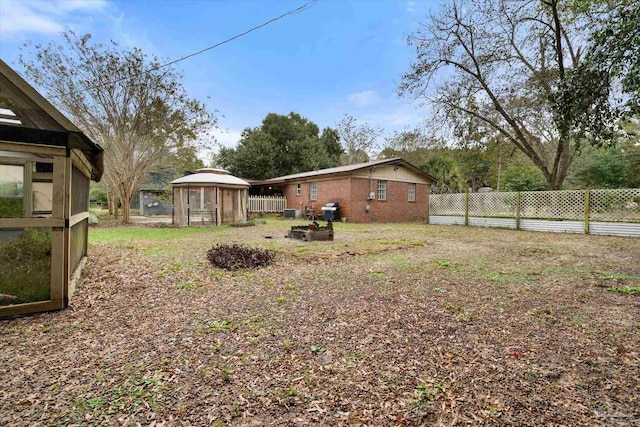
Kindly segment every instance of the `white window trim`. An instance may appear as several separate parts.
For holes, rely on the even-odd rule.
[[[414,183],[408,183],[408,201],[411,202],[415,202],[416,200],[417,185]]]
[[[384,201],[387,200],[387,181],[385,180],[378,180],[377,185],[377,193],[376,195],[378,200]],[[384,188],[381,187],[382,183],[384,186]]]
[[[299,183],[297,184],[296,185],[296,196],[300,196],[301,194],[301,184]]]
[[[317,200],[318,194],[318,182],[316,181],[312,182],[310,182],[309,187],[309,199],[315,201]]]

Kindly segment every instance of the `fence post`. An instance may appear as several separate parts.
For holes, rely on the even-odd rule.
[[[521,200],[521,194],[519,190],[516,194],[516,230],[520,230],[520,218]]]
[[[465,195],[465,226],[468,226],[469,224],[469,194],[468,190],[466,190]]]
[[[589,222],[590,212],[590,189],[586,189],[585,192],[585,217],[584,221],[585,225],[585,234],[589,234],[590,232],[589,228],[590,228]]]

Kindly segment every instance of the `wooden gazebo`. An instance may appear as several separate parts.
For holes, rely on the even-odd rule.
[[[4,62],[0,60],[0,317],[60,309],[67,306],[73,294],[76,280],[80,273],[87,255],[89,192],[90,180],[99,181],[103,171],[102,148],[93,142],[51,104]]]
[[[233,176],[226,170],[210,168],[202,168],[191,174],[172,181],[173,191],[173,222],[177,225],[218,225],[223,223],[242,222],[247,221],[247,200],[250,184],[243,179]]]

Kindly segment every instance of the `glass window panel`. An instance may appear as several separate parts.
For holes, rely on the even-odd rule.
[[[377,199],[380,200],[386,200],[387,196],[387,181],[381,180],[377,182]]]
[[[408,186],[408,201],[413,202],[416,200],[416,184],[414,183],[409,183]]]

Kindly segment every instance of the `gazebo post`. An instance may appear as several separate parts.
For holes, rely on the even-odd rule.
[[[204,208],[205,204],[204,200],[205,200],[204,196],[204,192],[205,188],[203,185],[200,189],[200,213],[201,221],[204,225]]]

